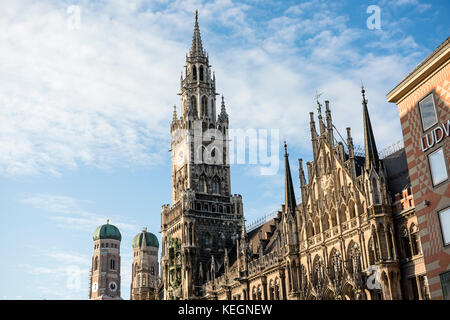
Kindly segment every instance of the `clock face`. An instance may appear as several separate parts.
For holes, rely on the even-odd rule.
[[[94,292],[94,293],[98,291],[98,283],[96,282],[94,282],[92,286],[92,292]]]
[[[115,292],[117,290],[117,286],[116,282],[112,281],[109,283],[109,289],[113,292]]]

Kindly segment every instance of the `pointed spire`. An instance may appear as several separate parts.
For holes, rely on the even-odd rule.
[[[191,57],[196,56],[203,56],[204,54],[199,27],[198,22],[198,10],[196,10],[195,13],[195,20],[193,37],[192,42],[192,46],[190,51],[190,55]]]
[[[379,168],[379,160],[378,153],[373,132],[369,115],[367,104],[368,101],[365,96],[365,90],[363,84],[361,89],[362,97],[363,112],[364,126],[365,148],[365,165],[366,171],[373,167],[377,172]]]
[[[290,214],[295,215],[296,203],[295,195],[291,174],[287,150],[287,145],[285,141],[284,145],[285,151],[285,211]]]
[[[223,96],[222,94],[221,101],[221,113],[219,115],[218,120],[222,122],[227,122],[228,120],[228,114],[227,114]]]

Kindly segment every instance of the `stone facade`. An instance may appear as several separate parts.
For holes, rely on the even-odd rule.
[[[429,297],[413,199],[411,194],[404,150],[400,150],[382,160],[379,159],[369,117],[367,105],[363,89],[363,106],[365,137],[365,156],[355,156],[350,128],[347,129],[347,142],[335,143],[330,107],[326,100],[325,121],[319,111],[319,134],[312,112],[310,124],[313,149],[313,161],[306,164],[308,178],[307,182],[302,159],[299,159],[299,173],[302,203],[296,206],[287,152],[285,152],[286,182],[286,201],[274,219],[247,234],[243,232],[241,242],[236,249],[236,260],[230,265],[228,256],[222,259],[224,266],[219,275],[205,285],[206,298],[211,299],[370,299],[425,299]]]
[[[211,75],[208,58],[202,47],[196,14],[192,47],[186,59],[185,75],[181,79],[182,117],[178,118],[175,107],[171,128],[172,142],[172,205],[163,205],[161,218],[162,240],[162,268],[165,299],[387,299],[425,299],[429,296],[413,195],[412,196],[404,149],[380,160],[372,129],[364,89],[363,100],[365,151],[363,156],[356,155],[349,127],[346,140],[336,144],[329,101],[325,102],[325,120],[318,100],[318,131],[313,113],[309,114],[313,151],[313,161],[306,164],[306,171],[301,158],[299,173],[302,203],[296,203],[287,150],[285,144],[285,203],[273,219],[247,232],[244,222],[242,200],[239,195],[231,195],[227,132],[228,118],[223,100],[219,117],[215,111],[215,77]],[[217,129],[221,134],[213,138],[207,134],[209,128]]]

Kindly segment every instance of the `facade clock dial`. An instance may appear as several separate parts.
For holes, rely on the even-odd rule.
[[[98,284],[95,280],[95,282],[93,282],[92,288],[92,292],[94,292],[94,293],[98,291]]]
[[[112,281],[109,283],[109,287],[110,291],[115,292],[117,290],[117,286],[116,282]]]

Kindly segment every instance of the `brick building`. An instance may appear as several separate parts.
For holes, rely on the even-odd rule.
[[[450,53],[450,38],[446,39],[440,46],[419,65],[387,95],[387,100],[396,104],[398,107],[404,140],[412,191],[416,208],[416,214],[418,221],[431,299],[450,299],[450,185],[449,181],[450,149]]]

